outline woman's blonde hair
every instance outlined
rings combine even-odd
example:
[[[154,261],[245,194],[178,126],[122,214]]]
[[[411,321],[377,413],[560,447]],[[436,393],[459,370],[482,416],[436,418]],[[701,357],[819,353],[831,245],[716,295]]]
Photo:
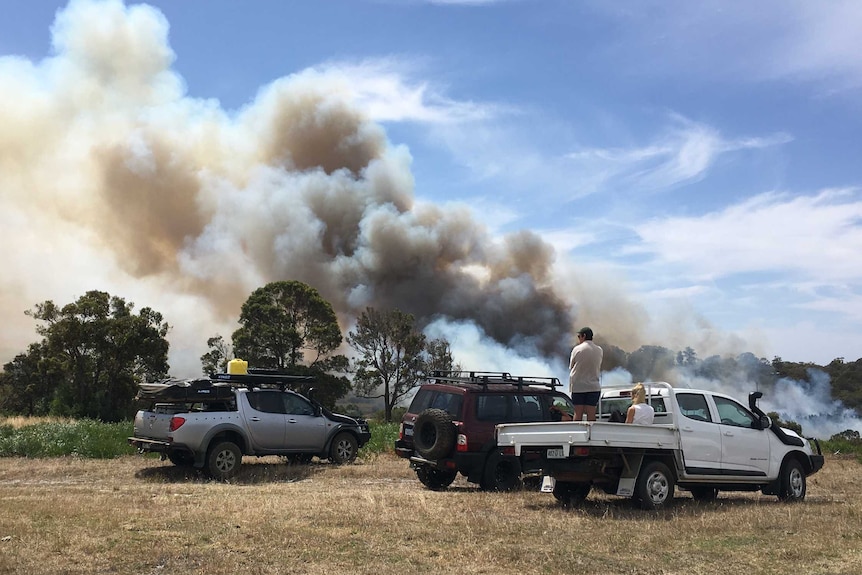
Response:
[[[641,383],[637,383],[632,390],[632,404],[638,404],[646,402],[646,391],[644,385]]]

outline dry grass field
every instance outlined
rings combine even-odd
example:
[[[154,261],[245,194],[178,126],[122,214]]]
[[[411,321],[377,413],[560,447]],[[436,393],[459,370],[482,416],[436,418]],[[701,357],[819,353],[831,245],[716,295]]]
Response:
[[[656,514],[635,509],[629,501],[594,493],[583,507],[565,511],[549,495],[529,490],[510,493],[483,493],[460,479],[446,492],[424,490],[404,461],[387,454],[342,467],[321,463],[287,466],[274,459],[248,459],[240,476],[229,484],[208,481],[199,475],[151,458],[132,456],[113,460],[0,458],[0,573],[31,574],[344,574],[402,575],[410,573],[509,574],[534,573],[645,574],[862,574],[862,498],[859,494],[861,466],[856,460],[829,458],[823,471],[809,479],[808,501],[790,506],[763,495],[722,493],[715,503],[698,504],[681,491],[670,509]]]

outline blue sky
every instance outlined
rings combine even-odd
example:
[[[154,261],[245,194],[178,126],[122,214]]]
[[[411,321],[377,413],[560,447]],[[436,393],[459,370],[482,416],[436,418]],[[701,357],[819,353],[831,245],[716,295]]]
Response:
[[[862,358],[862,5],[849,1],[619,1],[520,0],[9,2],[0,21],[0,85],[7,88],[7,118],[22,118],[17,133],[46,137],[32,154],[0,162],[6,211],[3,241],[17,249],[8,264],[16,279],[4,279],[0,313],[8,321],[0,348],[6,362],[31,340],[29,319],[18,316],[43,298],[66,302],[88,289],[106,289],[167,314],[177,339],[175,364],[191,365],[202,352],[192,334],[229,333],[226,323],[215,315],[186,321],[176,319],[201,296],[155,275],[129,274],[120,251],[109,252],[119,263],[107,265],[85,216],[70,216],[67,206],[45,217],[44,203],[64,190],[86,188],[87,171],[68,173],[74,133],[85,139],[123,123],[122,110],[193,119],[190,130],[208,121],[228,127],[257,114],[281,83],[324,86],[323,90],[343,90],[350,107],[363,115],[367,131],[383,134],[391,161],[409,168],[406,185],[417,203],[467,211],[492,242],[528,229],[555,249],[552,285],[575,309],[576,323],[588,323],[619,347],[691,345],[701,355],[750,351],[767,358],[826,363],[836,357]],[[60,110],[60,95],[85,85],[97,95],[99,67],[80,63],[94,54],[90,41],[101,33],[122,33],[134,49],[116,51],[118,67],[143,69],[167,96],[131,104],[99,95],[100,107],[71,106],[75,129],[28,121],[43,102],[47,109]],[[27,241],[24,222],[36,210],[48,235],[69,225],[60,242]],[[73,180],[34,200],[22,191],[60,164],[57,178]],[[187,241],[180,261],[188,271],[205,268]],[[66,85],[61,77],[66,64],[90,79]],[[28,262],[47,257],[49,272],[34,272]],[[20,151],[25,136],[1,138]],[[80,244],[80,250],[64,254],[58,244]],[[251,280],[271,280],[261,266]],[[67,277],[61,262],[77,261]],[[57,151],[45,151],[45,142],[56,142]],[[172,304],[154,294],[173,294]]]

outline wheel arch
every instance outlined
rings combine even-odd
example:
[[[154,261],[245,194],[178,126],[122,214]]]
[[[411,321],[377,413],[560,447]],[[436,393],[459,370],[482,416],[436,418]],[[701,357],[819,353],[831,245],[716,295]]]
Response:
[[[358,443],[360,442],[359,434],[355,429],[347,425],[340,424],[332,429],[326,439],[325,444],[321,453],[328,453],[335,438],[342,432],[351,434]]]
[[[202,443],[202,448],[195,455],[195,466],[200,468],[204,466],[209,449],[215,444],[222,441],[229,441],[235,443],[239,448],[243,455],[251,454],[248,441],[244,434],[234,426],[223,426],[215,428],[208,433],[205,439]]]
[[[642,468],[652,462],[659,462],[664,464],[669,470],[675,483],[679,483],[680,479],[679,471],[673,454],[661,452],[652,454],[649,453],[645,454],[641,463],[641,468]]]
[[[814,471],[809,457],[803,452],[795,450],[787,453],[782,460],[779,470],[783,470],[790,460],[795,460],[800,463],[806,476],[810,475]]]

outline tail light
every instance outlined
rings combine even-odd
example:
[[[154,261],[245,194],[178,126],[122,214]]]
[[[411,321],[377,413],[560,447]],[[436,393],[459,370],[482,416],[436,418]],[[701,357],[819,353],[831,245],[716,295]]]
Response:
[[[186,421],[185,417],[175,416],[171,418],[169,426],[169,431],[173,432],[180,428]]]
[[[460,452],[464,452],[468,451],[468,440],[466,435],[462,434],[458,434],[457,439],[456,447],[456,451]]]
[[[572,450],[573,455],[580,456],[587,456],[591,453],[589,447],[577,447]]]
[[[402,422],[399,427],[398,441],[399,440],[403,440],[404,436],[404,426],[403,422]]]
[[[515,450],[514,446],[506,446],[501,448],[501,453],[502,455],[513,456],[515,455]]]

